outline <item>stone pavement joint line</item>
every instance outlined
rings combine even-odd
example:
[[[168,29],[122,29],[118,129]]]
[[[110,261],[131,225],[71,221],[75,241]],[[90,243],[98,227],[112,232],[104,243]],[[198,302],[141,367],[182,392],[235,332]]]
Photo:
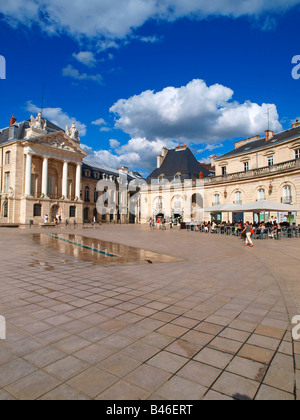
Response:
[[[123,225],[89,229],[77,229],[76,234],[104,241],[117,243],[173,257],[173,261],[149,263],[111,264],[101,265],[43,247],[32,240],[32,233],[41,233],[40,229],[17,230],[1,229],[0,315],[6,319],[6,340],[0,340],[0,400],[14,399],[23,400],[123,400],[127,399],[204,400],[232,399],[253,400],[298,400],[300,393],[300,342],[293,341],[291,319],[300,313],[299,257],[300,241],[294,239],[283,241],[256,241],[254,249],[245,249],[239,239],[231,237],[213,236],[183,231],[149,231],[148,227]],[[53,234],[74,233],[63,229],[56,229]]]

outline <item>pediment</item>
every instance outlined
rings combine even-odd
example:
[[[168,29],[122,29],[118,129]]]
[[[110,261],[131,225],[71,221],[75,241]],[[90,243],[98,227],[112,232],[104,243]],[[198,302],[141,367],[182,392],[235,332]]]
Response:
[[[58,132],[60,133],[55,133],[39,138],[33,139],[34,142],[42,146],[50,147],[54,149],[59,150],[76,153],[77,154],[86,155],[86,153],[81,149],[80,145],[76,143],[66,135],[62,132]]]

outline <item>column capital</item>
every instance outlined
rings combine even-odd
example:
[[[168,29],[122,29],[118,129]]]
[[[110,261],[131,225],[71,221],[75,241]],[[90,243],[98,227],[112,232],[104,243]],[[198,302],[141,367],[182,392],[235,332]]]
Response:
[[[30,147],[26,147],[24,150],[24,155],[30,155],[30,156],[34,155],[34,152]]]

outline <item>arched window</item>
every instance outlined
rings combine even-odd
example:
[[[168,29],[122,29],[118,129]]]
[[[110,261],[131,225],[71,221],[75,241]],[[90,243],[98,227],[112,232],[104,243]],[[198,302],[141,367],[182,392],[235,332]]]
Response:
[[[160,183],[163,183],[165,179],[165,175],[163,174],[161,174],[158,179],[159,184]]]
[[[242,204],[242,193],[240,192],[236,192],[235,195],[235,204]]]
[[[154,209],[157,211],[162,211],[163,205],[163,198],[161,197],[157,197],[154,201]]]
[[[286,204],[291,204],[292,202],[292,189],[290,185],[288,185],[284,187],[283,192],[283,202]]]
[[[181,173],[177,172],[179,173],[175,174],[174,178],[174,182],[180,182],[181,180]]]
[[[96,204],[99,196],[99,191],[98,193],[97,188],[95,188],[94,193],[94,201]]]
[[[41,213],[42,207],[40,204],[34,204],[33,209],[33,217],[41,217]]]
[[[98,212],[96,208],[93,210],[93,215],[95,218],[97,222],[98,219]]]
[[[214,197],[214,205],[219,205],[220,203],[220,194],[215,194]]]
[[[85,202],[90,202],[90,190],[88,186],[86,186],[85,189]]]
[[[177,195],[179,196],[175,196],[174,199],[174,210],[182,210],[182,200],[181,196]]]
[[[266,196],[265,189],[261,188],[260,190],[259,188],[258,195],[258,200],[261,201],[266,200]]]

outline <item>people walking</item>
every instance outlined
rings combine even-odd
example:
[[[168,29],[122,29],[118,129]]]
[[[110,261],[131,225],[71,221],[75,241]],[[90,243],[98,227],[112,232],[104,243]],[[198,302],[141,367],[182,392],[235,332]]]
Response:
[[[254,247],[254,245],[251,237],[253,233],[253,230],[252,225],[248,224],[250,223],[248,222],[247,221],[244,229],[242,233],[243,234],[244,232],[246,236],[245,247],[249,247],[248,246],[250,243],[250,247]]]

